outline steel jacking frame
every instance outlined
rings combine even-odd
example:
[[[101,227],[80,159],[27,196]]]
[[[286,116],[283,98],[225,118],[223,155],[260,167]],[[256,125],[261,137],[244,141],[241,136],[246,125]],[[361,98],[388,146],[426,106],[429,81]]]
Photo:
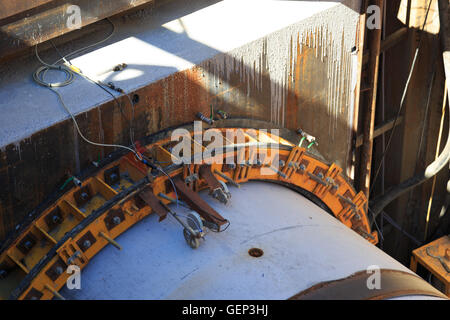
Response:
[[[172,164],[170,149],[175,144],[167,137],[140,148],[141,154],[157,163],[169,163],[160,170],[150,169],[131,152],[104,166],[65,193],[38,215],[0,254],[0,297],[14,299],[42,299],[63,298],[58,292],[65,284],[70,275],[64,272],[69,265],[76,265],[82,270],[96,254],[108,244],[123,249],[114,239],[138,222],[154,212],[163,220],[167,214],[176,214],[167,205],[178,198],[199,214],[207,227],[222,231],[228,221],[198,196],[197,192],[208,188],[213,197],[224,203],[230,198],[226,184],[237,186],[248,181],[265,181],[282,184],[308,195],[343,223],[374,245],[378,242],[377,232],[372,232],[367,214],[367,199],[361,191],[358,195],[342,173],[342,169],[335,164],[327,164],[311,154],[304,148],[300,148],[284,139],[268,133],[252,129],[251,135],[238,128],[217,129],[225,137],[228,130],[245,135],[245,144],[224,139],[230,143],[210,153],[210,157],[190,164]],[[272,160],[273,154],[278,154],[278,159]],[[203,145],[203,150],[207,150],[208,145]],[[190,137],[193,143],[193,131]]]

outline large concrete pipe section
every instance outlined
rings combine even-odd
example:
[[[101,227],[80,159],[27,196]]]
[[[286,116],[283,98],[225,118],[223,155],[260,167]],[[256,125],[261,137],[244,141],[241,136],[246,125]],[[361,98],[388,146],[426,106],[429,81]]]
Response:
[[[374,246],[315,204],[301,195],[283,186],[262,182],[248,182],[239,188],[229,187],[232,194],[231,203],[226,206],[213,199],[205,192],[201,192],[202,197],[232,223],[225,232],[218,233],[210,232],[198,249],[193,250],[185,243],[180,225],[173,219],[167,219],[159,223],[156,215],[150,216],[116,239],[124,249],[119,251],[109,245],[81,272],[81,289],[63,289],[60,294],[69,299],[288,299],[310,288],[321,295],[312,297],[333,298],[333,292],[317,288],[317,284],[342,279],[354,280],[353,274],[363,274],[359,281],[365,285],[369,282],[375,292],[384,290],[392,284],[384,281],[393,281],[388,277],[382,276],[378,288],[376,282],[368,278],[374,275],[377,268],[406,277],[410,287],[403,287],[404,293],[396,292],[394,296],[384,293],[387,298],[402,299],[436,299],[429,295],[415,294],[414,282],[417,277],[413,272]],[[338,299],[367,298],[367,292],[357,296],[351,286],[337,287],[330,283],[331,291],[340,290]],[[181,215],[187,215],[190,211],[181,206],[172,205],[173,209]],[[434,289],[421,279],[423,292]],[[261,249],[257,258],[249,249]]]

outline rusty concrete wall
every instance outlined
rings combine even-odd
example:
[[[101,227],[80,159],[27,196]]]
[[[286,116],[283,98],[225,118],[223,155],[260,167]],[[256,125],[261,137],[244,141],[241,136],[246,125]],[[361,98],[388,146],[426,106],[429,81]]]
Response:
[[[273,33],[227,53],[221,53],[187,70],[176,72],[171,75],[133,91],[131,95],[137,94],[140,98],[135,108],[135,137],[139,138],[165,129],[194,121],[197,111],[209,116],[211,106],[216,110],[220,109],[229,113],[231,117],[264,120],[278,126],[293,129],[301,128],[318,138],[320,152],[328,159],[337,163],[347,169],[352,143],[355,61],[356,55],[351,52],[356,43],[359,14],[351,8],[342,5],[296,25]],[[10,144],[0,149],[0,242],[34,208],[69,176],[77,172],[111,152],[112,148],[101,148],[84,143],[78,136],[71,120],[67,119],[18,142]],[[129,119],[132,113],[128,99],[121,98],[122,113],[112,100],[75,116],[82,131],[88,139],[110,143],[129,144]]]

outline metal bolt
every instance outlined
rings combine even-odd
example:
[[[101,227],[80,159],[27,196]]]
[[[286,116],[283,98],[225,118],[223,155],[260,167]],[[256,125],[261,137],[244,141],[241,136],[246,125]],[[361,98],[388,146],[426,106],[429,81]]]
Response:
[[[54,215],[53,217],[52,215],[52,222],[54,223],[58,223],[60,221],[60,217],[58,215]]]
[[[236,168],[236,164],[232,163],[231,164],[227,164],[227,166],[231,169],[235,169]]]
[[[84,201],[85,200],[88,198],[88,194],[86,192],[82,192],[84,193],[81,193],[81,197]]]
[[[113,173],[110,175],[110,179],[113,181],[116,181],[118,177],[117,174]]]
[[[277,172],[282,178],[287,179],[287,175],[280,171],[277,171]]]
[[[206,117],[200,112],[199,111],[196,115],[199,119],[205,122],[210,125],[212,125],[214,121],[214,120],[211,119]]]
[[[322,172],[320,172],[316,175],[321,179],[325,178],[324,177],[324,176]]]
[[[75,177],[73,177],[73,181],[76,186],[81,187],[82,185],[81,181]]]
[[[116,216],[113,218],[113,223],[117,225],[121,223],[121,221],[120,217]]]
[[[259,166],[263,165],[262,164],[262,161],[259,159],[256,160],[256,165]]]
[[[31,250],[32,245],[31,241],[26,241],[24,245],[25,248],[29,250],[30,248]]]
[[[57,275],[61,275],[63,272],[64,271],[62,267],[61,266],[57,266],[55,269],[55,271]]]
[[[306,169],[305,165],[303,164],[301,164],[299,168],[301,171],[305,171]]]
[[[83,245],[85,248],[89,248],[91,246],[91,242],[89,240],[85,240],[83,243]]]
[[[284,160],[280,160],[279,163],[280,167],[284,167],[285,165],[285,161]]]
[[[6,270],[0,270],[0,279],[1,279],[5,278],[7,274]]]

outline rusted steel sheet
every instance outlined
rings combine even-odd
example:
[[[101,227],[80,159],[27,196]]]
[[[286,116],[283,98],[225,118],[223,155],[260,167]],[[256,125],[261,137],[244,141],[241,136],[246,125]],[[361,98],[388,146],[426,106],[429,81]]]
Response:
[[[168,210],[161,204],[159,199],[155,196],[151,187],[146,187],[143,191],[139,193],[139,197],[149,206],[150,206],[155,213],[159,216],[159,221],[161,221],[165,219],[168,213]]]
[[[34,9],[40,6],[55,1],[53,0],[17,0],[13,1],[9,0],[0,0],[0,20],[22,13],[26,12],[32,9]]]
[[[0,20],[4,18],[0,23],[0,59],[10,56],[27,48],[85,26],[108,17],[147,3],[152,3],[156,0],[123,0],[119,1],[107,0],[92,0],[54,1],[36,0],[31,2],[22,0],[18,1],[0,0]]]
[[[200,178],[204,179],[208,185],[208,186],[210,193],[214,191],[215,189],[220,188],[221,188],[221,185],[217,179],[214,175],[211,170],[211,165],[202,165],[199,170],[199,172]]]
[[[185,183],[180,176],[173,179],[179,197],[187,203],[192,209],[196,211],[207,221],[217,224],[219,227],[223,225],[229,221],[224,218],[216,211],[194,191],[187,187]]]

